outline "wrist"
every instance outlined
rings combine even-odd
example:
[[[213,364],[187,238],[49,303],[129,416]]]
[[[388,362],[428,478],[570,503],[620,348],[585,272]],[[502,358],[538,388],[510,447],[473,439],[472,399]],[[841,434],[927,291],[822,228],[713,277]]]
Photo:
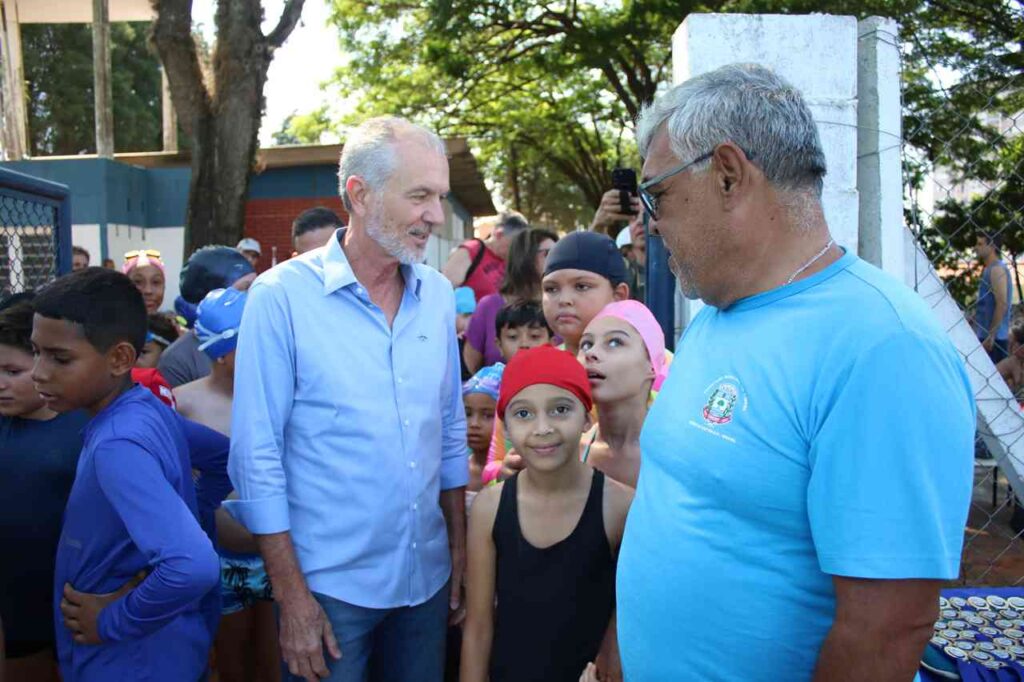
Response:
[[[301,585],[286,585],[279,587],[277,584],[272,586],[273,597],[275,602],[282,608],[290,607],[307,601],[313,599],[311,591],[303,584]]]

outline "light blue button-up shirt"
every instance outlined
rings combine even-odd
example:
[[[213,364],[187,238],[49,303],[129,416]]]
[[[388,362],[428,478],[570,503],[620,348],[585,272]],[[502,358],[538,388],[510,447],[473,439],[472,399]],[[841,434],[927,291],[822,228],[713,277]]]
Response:
[[[323,247],[283,263],[262,275],[250,289],[237,346],[229,475],[241,499],[224,503],[235,516],[256,535],[289,531],[310,590],[366,608],[388,608],[422,604],[444,586],[450,575],[450,558],[445,521],[439,503],[439,491],[465,486],[468,480],[465,427],[452,286],[440,273],[425,265],[401,266],[406,289],[392,327],[356,278],[340,245],[344,227]]]

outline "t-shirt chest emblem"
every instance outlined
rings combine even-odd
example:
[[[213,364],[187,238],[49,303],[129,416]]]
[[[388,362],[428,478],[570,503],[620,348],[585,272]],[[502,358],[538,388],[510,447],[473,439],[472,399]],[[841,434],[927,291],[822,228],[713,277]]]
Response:
[[[702,417],[707,424],[718,426],[723,426],[731,422],[736,415],[737,408],[745,412],[747,405],[747,401],[742,386],[737,378],[730,376],[723,376],[712,382],[705,391],[707,400],[702,410]]]
[[[737,442],[735,433],[730,435],[724,428],[731,423],[748,408],[748,399],[742,384],[735,376],[727,375],[720,377],[707,386],[703,394],[703,405],[700,410],[701,418],[690,418],[688,423],[690,427],[695,428],[704,433],[732,444]]]

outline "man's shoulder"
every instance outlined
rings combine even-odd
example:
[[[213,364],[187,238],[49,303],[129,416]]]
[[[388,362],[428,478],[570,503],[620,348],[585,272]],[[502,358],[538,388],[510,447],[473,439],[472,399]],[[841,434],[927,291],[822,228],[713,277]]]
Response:
[[[948,342],[947,336],[941,327],[934,311],[918,293],[902,282],[872,265],[857,258],[835,282],[840,289],[841,306],[837,306],[836,313],[854,323],[857,331],[850,340],[861,341],[881,340],[897,333],[905,332],[939,341]]]
[[[253,287],[279,288],[288,286],[293,284],[323,282],[324,254],[325,249],[321,247],[286,260],[262,273],[254,282]]]
[[[430,266],[425,264],[417,264],[410,266],[414,274],[420,281],[422,286],[421,295],[425,292],[438,296],[449,297],[454,301],[454,290],[450,281],[441,272]]]

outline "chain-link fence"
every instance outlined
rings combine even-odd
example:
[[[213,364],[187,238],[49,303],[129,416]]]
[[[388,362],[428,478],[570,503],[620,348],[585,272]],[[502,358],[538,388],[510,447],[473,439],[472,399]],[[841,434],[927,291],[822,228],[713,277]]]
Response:
[[[914,272],[916,287],[934,307],[963,355],[975,387],[979,413],[975,465],[975,491],[969,517],[961,580],[966,585],[1018,585],[1024,583],[1024,510],[1017,504],[1014,489],[1024,500],[1024,418],[1019,401],[1024,401],[1024,287],[1024,223],[1024,134],[1024,74],[1020,59],[1005,59],[1013,47],[1000,48],[997,36],[912,25],[903,28],[903,91],[905,200],[906,218],[919,246]],[[1022,322],[1019,329],[1003,321],[1003,315]]]
[[[15,172],[0,167],[0,299],[22,292],[37,289],[71,269],[71,232],[69,192],[65,186]]]

